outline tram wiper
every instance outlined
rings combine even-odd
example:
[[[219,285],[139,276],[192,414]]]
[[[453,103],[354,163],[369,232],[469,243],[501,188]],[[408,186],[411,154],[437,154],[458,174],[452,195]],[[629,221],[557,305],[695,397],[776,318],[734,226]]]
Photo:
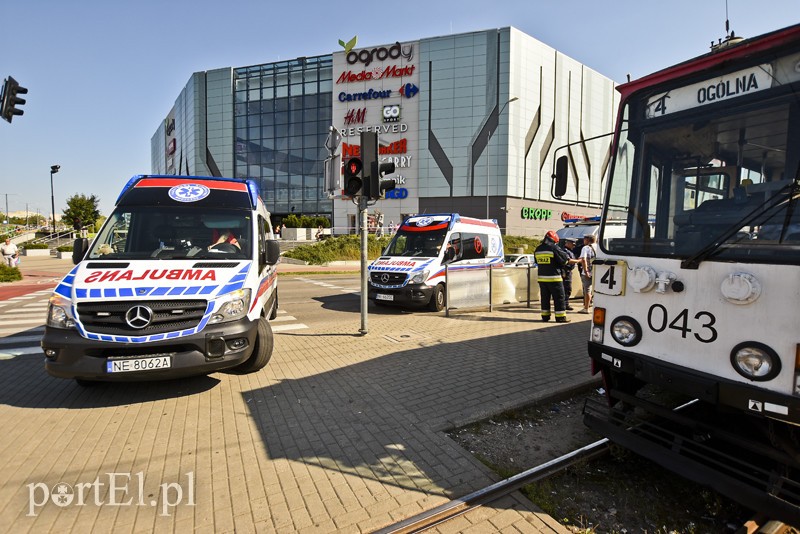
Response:
[[[745,217],[731,225],[708,245],[693,255],[681,262],[681,269],[697,269],[700,263],[712,255],[729,239],[738,233],[741,228],[752,224],[756,219],[773,211],[780,209],[786,201],[790,202],[790,210],[800,191],[795,190],[788,199],[782,198],[785,194],[799,186],[798,179],[800,179],[800,167],[797,178],[777,191],[759,206],[746,215]]]

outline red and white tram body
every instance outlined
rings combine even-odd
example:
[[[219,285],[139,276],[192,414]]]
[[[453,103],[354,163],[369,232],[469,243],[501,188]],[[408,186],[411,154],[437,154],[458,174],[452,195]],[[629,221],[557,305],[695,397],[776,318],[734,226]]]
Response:
[[[800,422],[800,154],[800,25],[734,44],[619,87],[622,96],[613,149],[614,159],[606,191],[604,221],[622,214],[628,219],[625,238],[604,239],[602,226],[593,271],[594,308],[589,350],[595,371],[602,371],[609,390],[633,392],[643,383],[660,383],[706,401],[794,424]]]

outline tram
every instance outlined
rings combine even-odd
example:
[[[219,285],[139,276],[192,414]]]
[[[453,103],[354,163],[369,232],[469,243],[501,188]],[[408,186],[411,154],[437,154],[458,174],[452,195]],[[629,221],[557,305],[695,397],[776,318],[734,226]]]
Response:
[[[800,24],[750,39],[727,38],[706,54],[617,87],[621,96],[593,275],[594,306],[588,348],[594,374],[601,372],[609,406],[585,409],[586,425],[636,452],[776,518],[800,525],[800,290]],[[650,385],[698,400],[694,415],[681,415],[640,395]],[[555,165],[553,196],[565,195],[569,166],[563,156]],[[603,238],[611,220],[626,219],[626,236]],[[636,414],[658,415],[649,420]]]

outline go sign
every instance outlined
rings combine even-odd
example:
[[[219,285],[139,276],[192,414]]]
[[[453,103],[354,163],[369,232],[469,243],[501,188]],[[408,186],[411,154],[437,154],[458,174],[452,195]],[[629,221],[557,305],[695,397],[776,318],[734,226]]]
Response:
[[[400,112],[401,110],[399,105],[387,105],[383,107],[383,122],[398,122],[400,118]]]

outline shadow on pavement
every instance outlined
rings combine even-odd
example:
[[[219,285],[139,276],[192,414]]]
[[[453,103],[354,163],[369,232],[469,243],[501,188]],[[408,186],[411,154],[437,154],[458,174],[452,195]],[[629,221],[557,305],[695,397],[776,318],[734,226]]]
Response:
[[[375,483],[452,497],[476,490],[486,484],[485,475],[472,462],[464,460],[464,452],[438,432],[551,396],[556,391],[562,392],[583,387],[592,382],[584,338],[586,325],[581,323],[556,329],[542,329],[469,340],[443,343],[431,337],[429,346],[404,349],[399,342],[397,352],[300,379],[283,378],[275,385],[241,393],[271,459],[282,458],[330,470],[331,476],[342,473],[362,478],[367,485]],[[351,357],[356,357],[379,340],[374,337],[349,342]],[[347,342],[332,340],[331,345]]]
[[[74,380],[62,379],[49,376],[44,369],[44,354],[29,354],[6,360],[0,360],[0,405],[31,408],[52,408],[85,409],[142,403],[197,394],[214,388],[221,381],[210,376],[203,376],[180,379],[139,382],[122,382],[118,383],[98,382],[86,387],[78,385]]]

